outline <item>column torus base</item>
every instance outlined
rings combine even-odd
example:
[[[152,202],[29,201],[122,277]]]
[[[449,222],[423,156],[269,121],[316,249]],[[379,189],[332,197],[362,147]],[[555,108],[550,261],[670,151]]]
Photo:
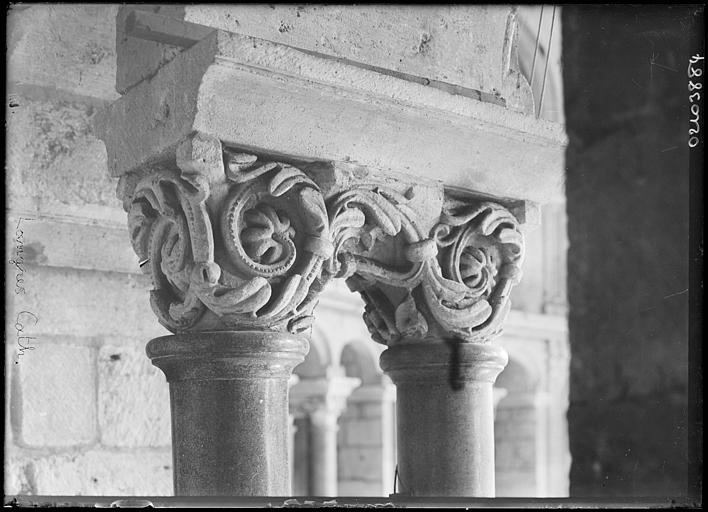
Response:
[[[205,495],[254,496],[285,496],[290,494],[290,480],[288,460],[288,380],[294,367],[304,360],[309,344],[304,336],[282,333],[246,331],[242,332],[197,332],[157,338],[150,341],[146,350],[153,363],[165,373],[170,389],[175,494],[185,496]]]

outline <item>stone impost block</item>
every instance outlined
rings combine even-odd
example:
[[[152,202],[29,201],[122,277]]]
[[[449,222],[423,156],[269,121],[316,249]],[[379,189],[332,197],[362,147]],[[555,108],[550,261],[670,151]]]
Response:
[[[14,372],[11,407],[12,421],[18,434],[15,440],[20,444],[31,447],[62,447],[90,444],[96,442],[96,426],[95,353],[91,347],[36,342],[36,348],[17,357]]]
[[[443,83],[477,92],[501,103],[515,100],[523,93],[530,98],[530,89],[525,80],[517,80],[514,88],[510,90],[510,78],[518,78],[516,63],[516,10],[510,6],[333,6],[241,5],[237,7],[222,5],[153,6],[147,5],[130,5],[122,7],[118,14],[117,39],[118,67],[117,90],[123,93],[176,55],[189,40],[185,37],[202,38],[205,31],[179,29],[179,37],[173,40],[154,37],[155,25],[145,24],[153,30],[153,40],[141,41],[129,36],[136,24],[126,26],[125,19],[135,10],[158,13],[167,17],[172,24],[183,21],[263,39],[354,63],[360,66],[385,69],[388,73],[419,77],[430,83]]]
[[[544,202],[561,192],[565,138],[562,127],[484,101],[430,87],[412,81],[255,37],[216,30],[160,68],[150,79],[138,83],[96,121],[107,147],[109,171],[118,177],[170,156],[182,140],[195,131],[215,137],[226,144],[309,161],[351,161],[385,172],[392,171],[409,175],[411,182],[433,179],[452,187],[503,198]]]

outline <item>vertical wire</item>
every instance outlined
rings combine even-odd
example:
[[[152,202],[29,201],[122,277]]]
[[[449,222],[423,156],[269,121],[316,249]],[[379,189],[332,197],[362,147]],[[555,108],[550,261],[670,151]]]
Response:
[[[398,464],[396,464],[395,469],[394,475],[394,479],[393,494],[395,495],[397,491],[397,485],[398,475]]]
[[[540,32],[542,23],[544,7],[542,4],[540,13],[535,45],[535,48],[533,56],[532,65],[529,82],[529,84],[533,92],[533,83],[535,68],[536,60],[539,47]]]
[[[552,17],[549,35],[547,52],[546,53],[546,60],[543,79],[539,106],[538,117],[541,111],[543,103],[548,67],[550,59],[551,49],[551,45],[553,34],[554,24],[556,11],[556,7],[554,4],[553,8]]]

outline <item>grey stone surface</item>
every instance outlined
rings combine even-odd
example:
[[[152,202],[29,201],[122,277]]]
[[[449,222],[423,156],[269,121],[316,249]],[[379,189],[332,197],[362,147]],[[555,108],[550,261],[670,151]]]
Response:
[[[118,96],[114,89],[116,57],[115,44],[115,19],[118,9],[118,4],[68,5],[35,4],[20,12],[10,11],[8,21],[8,59],[7,78],[9,82],[9,90],[31,86],[67,91],[74,95],[79,95],[102,100],[115,100]]]
[[[8,112],[7,167],[7,186],[14,192],[8,198],[8,208],[35,213],[53,213],[64,210],[80,217],[82,208],[96,206],[117,209],[121,206],[115,196],[115,187],[106,172],[106,158],[104,145],[92,134],[91,121],[97,107],[88,104],[65,100],[41,101],[31,99],[25,96],[16,95]],[[91,210],[84,210],[83,215],[90,215]]]
[[[130,245],[125,223],[125,214],[121,210],[121,223],[117,225],[110,221],[102,222],[96,219],[58,215],[53,218],[48,215],[32,215],[27,212],[9,213],[7,219],[8,232],[14,233],[19,221],[23,234],[23,259],[26,264],[32,266],[52,267],[56,269],[72,269],[131,274],[138,276],[141,274],[138,258]]]
[[[337,441],[338,417],[331,411],[325,411],[319,410],[310,415],[309,442],[310,449],[309,484],[308,494],[315,496],[339,496],[338,486],[338,458]]]
[[[154,317],[149,308],[149,290],[151,286],[148,277],[130,274],[55,268],[37,266],[29,267],[26,275],[26,294],[19,300],[8,305],[8,317],[14,319],[20,311],[27,310],[35,313],[40,318],[32,330],[38,335],[68,335],[91,338],[106,336],[114,336],[118,333],[129,338],[142,340],[165,334],[166,330],[154,321]]]
[[[98,418],[101,444],[106,446],[125,447],[171,447],[169,392],[164,377],[159,370],[151,365],[140,343],[128,345],[120,343],[120,339],[107,340],[110,344],[103,344],[98,353]]]
[[[95,442],[97,437],[96,392],[93,383],[95,379],[95,349],[85,346],[74,346],[48,342],[40,339],[31,343],[37,349],[27,351],[17,356],[13,370],[13,379],[11,407],[12,424],[16,431],[18,444],[29,447],[63,447],[79,445],[89,445]]]
[[[34,474],[34,468],[33,457],[30,457],[14,448],[13,453],[9,453],[9,450],[5,450],[4,465],[4,492],[8,495],[14,494],[19,495],[24,495],[31,494],[36,492],[36,484]]]
[[[100,495],[117,496],[146,495],[167,496],[172,494],[172,463],[170,451],[164,450],[143,450],[133,453],[94,449],[89,451],[52,454],[35,457],[25,471],[31,483],[31,493],[48,496],[55,495],[81,496]]]

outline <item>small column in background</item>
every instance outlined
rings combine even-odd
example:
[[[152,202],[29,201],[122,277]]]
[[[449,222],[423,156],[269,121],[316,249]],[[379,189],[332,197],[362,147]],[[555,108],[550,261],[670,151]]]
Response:
[[[339,449],[340,472],[339,491],[341,496],[389,496],[394,490],[394,484],[396,460],[395,447],[396,438],[395,417],[396,388],[387,376],[381,374],[380,382],[366,384],[356,389],[348,399],[348,407],[340,422]],[[356,461],[358,457],[364,457],[366,464]]]
[[[347,399],[354,389],[360,385],[360,379],[345,377],[342,372],[335,371],[322,378],[314,379],[302,379],[291,390],[290,397],[291,409],[296,416],[306,415],[309,419],[309,494],[313,496],[338,496],[337,484],[338,475],[337,466],[337,441],[338,419],[345,407]]]

